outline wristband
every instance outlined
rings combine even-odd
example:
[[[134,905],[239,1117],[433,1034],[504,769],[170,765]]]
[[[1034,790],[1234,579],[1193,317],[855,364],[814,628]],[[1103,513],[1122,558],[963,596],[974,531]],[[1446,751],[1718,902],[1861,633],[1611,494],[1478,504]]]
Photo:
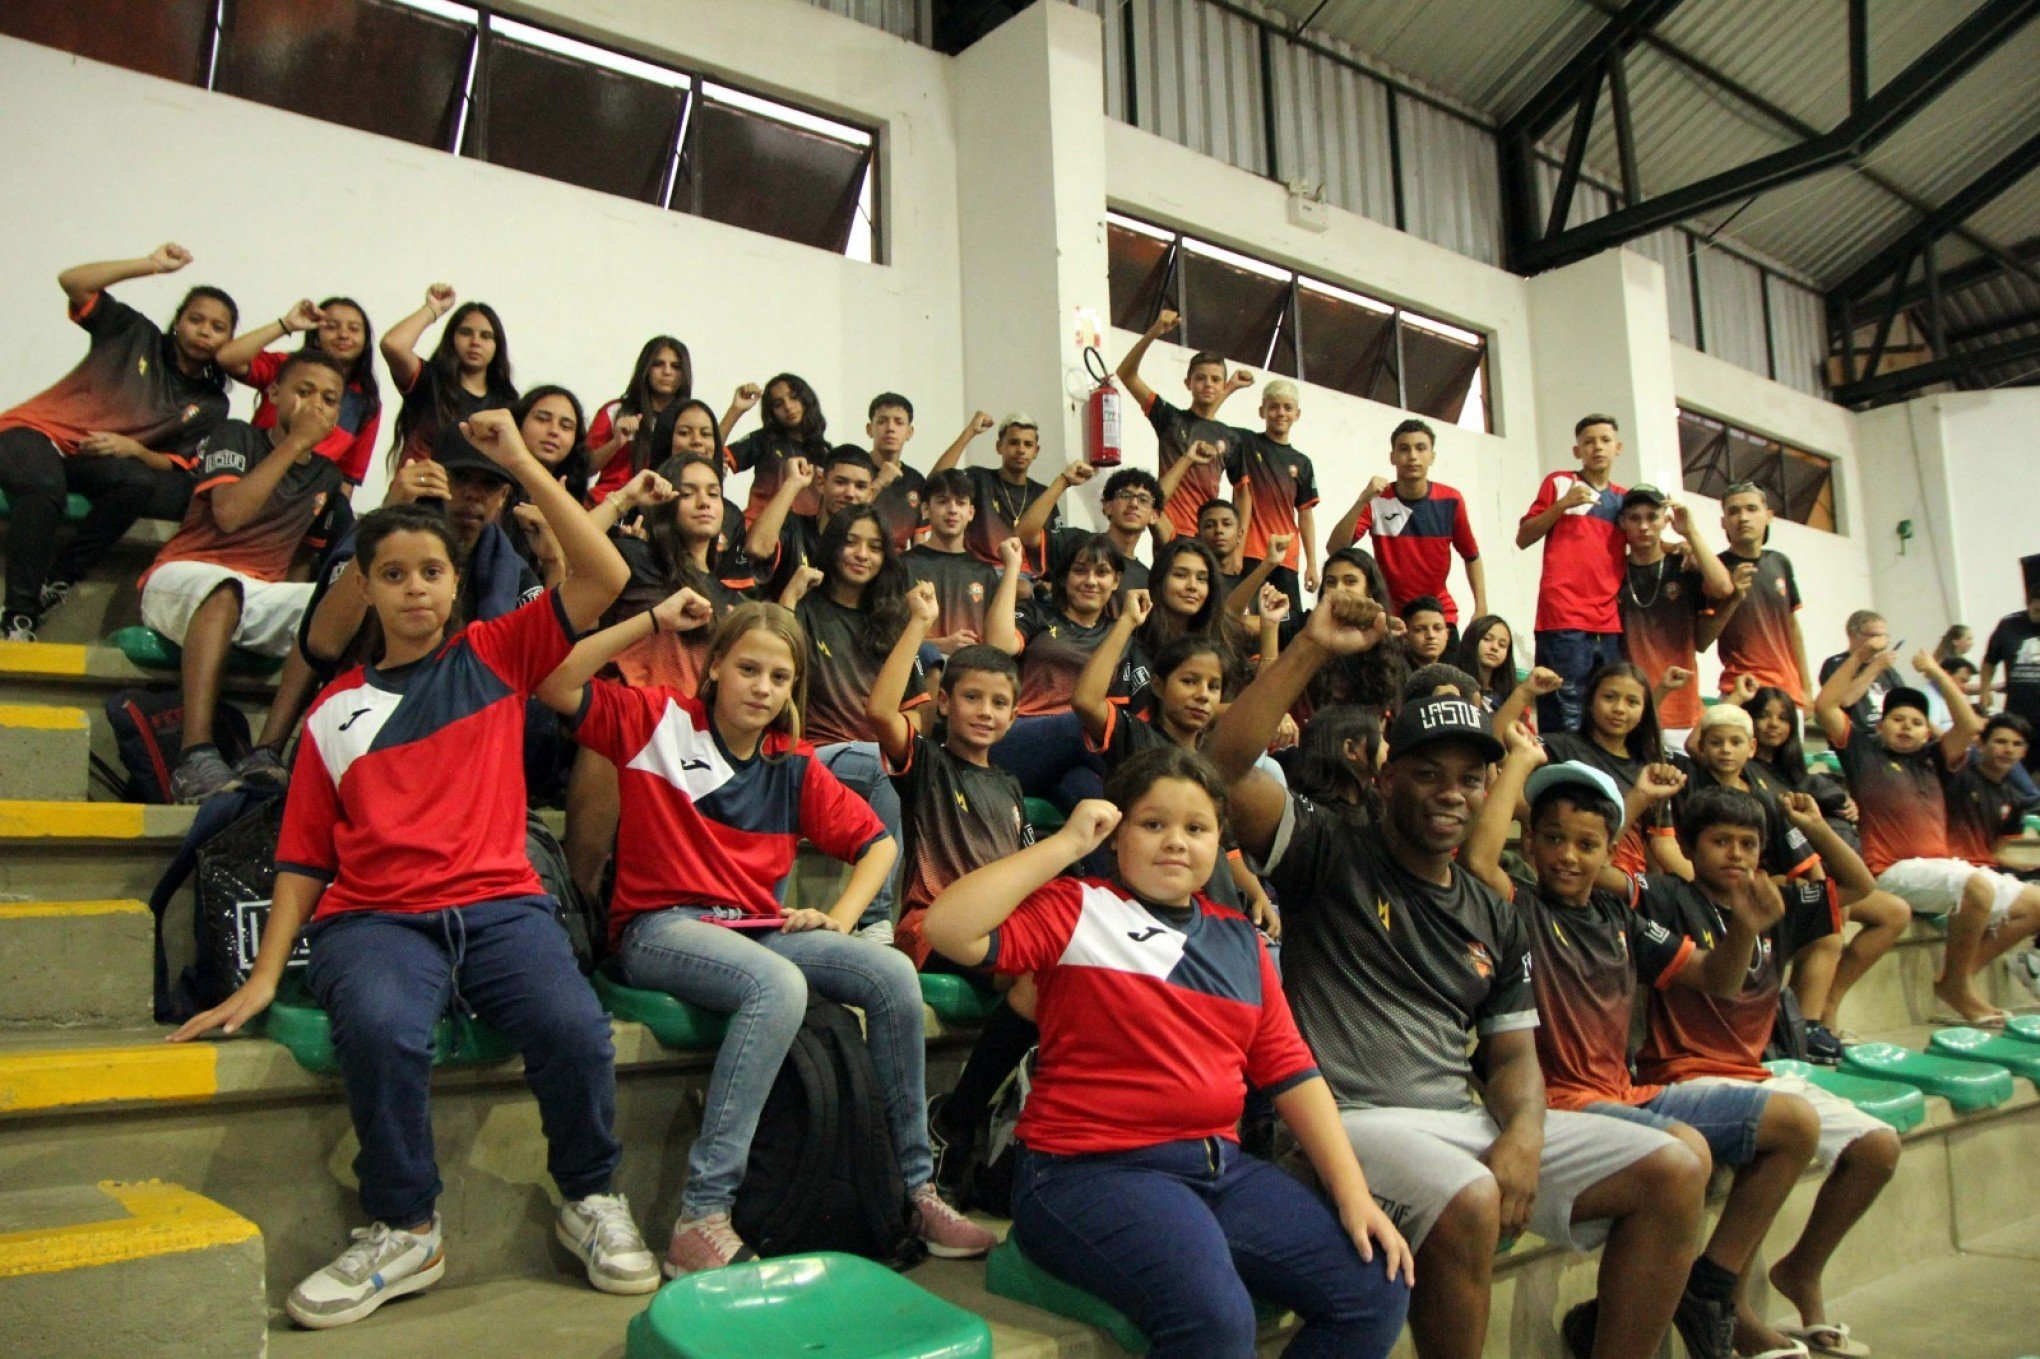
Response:
[[[280,315],[277,319],[277,324],[285,336],[294,333],[291,329],[287,321],[284,316]]]

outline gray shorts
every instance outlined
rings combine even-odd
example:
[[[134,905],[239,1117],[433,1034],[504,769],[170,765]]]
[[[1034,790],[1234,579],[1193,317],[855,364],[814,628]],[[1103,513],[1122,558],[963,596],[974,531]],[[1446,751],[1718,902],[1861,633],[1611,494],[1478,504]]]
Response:
[[[1342,1109],[1341,1118],[1374,1196],[1415,1250],[1457,1193],[1491,1174],[1479,1159],[1500,1132],[1489,1112],[1479,1108],[1454,1111],[1389,1108]],[[1595,1184],[1677,1141],[1664,1132],[1612,1118],[1555,1110],[1547,1112],[1537,1195],[1532,1207],[1530,1229],[1540,1237],[1575,1250],[1590,1250],[1607,1238],[1607,1220],[1572,1223],[1574,1202]]]

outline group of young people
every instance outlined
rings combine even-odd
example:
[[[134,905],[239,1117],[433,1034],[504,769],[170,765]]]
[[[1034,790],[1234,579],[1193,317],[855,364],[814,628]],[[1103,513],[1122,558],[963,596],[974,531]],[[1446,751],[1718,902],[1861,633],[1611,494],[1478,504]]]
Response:
[[[139,515],[182,519],[143,585],[144,618],[183,647],[188,743],[174,783],[191,800],[245,782],[288,784],[272,912],[248,983],[172,1037],[240,1030],[272,1000],[300,933],[343,1069],[367,1228],[288,1299],[302,1325],[341,1326],[444,1274],[428,1104],[432,1025],[452,1006],[495,1024],[522,1052],[562,1201],[555,1229],[600,1290],[629,1293],[751,1256],[731,1217],[758,1117],[812,993],[860,1007],[916,1229],[936,1255],[978,1256],[997,1238],[958,1210],[1000,1085],[1034,1053],[1009,1201],[994,1201],[1031,1260],[1125,1312],[1162,1355],[1250,1353],[1258,1298],[1298,1314],[1294,1354],[1385,1355],[1407,1322],[1427,1359],[1481,1352],[1497,1245],[1524,1232],[1602,1253],[1597,1297],[1562,1318],[1580,1359],[1651,1355],[1673,1326],[1696,1357],[1865,1352],[1825,1309],[1824,1267],[1894,1170],[1898,1138],[1845,1103],[1762,1065],[1786,984],[1831,1041],[1842,996],[1921,908],[1951,915],[1943,998],[1969,1021],[2003,1021],[1975,992],[1974,970],[2040,928],[2040,894],[1993,865],[2022,801],[2040,678],[2040,579],[1991,643],[1977,693],[1918,656],[1949,717],[1938,729],[1920,691],[1887,683],[1898,651],[1869,614],[1816,691],[1761,489],[1730,488],[1717,557],[1688,512],[1656,488],[1614,486],[1615,421],[1581,420],[1572,471],[1547,477],[1517,536],[1545,546],[1533,669],[1521,679],[1460,495],[1432,478],[1434,434],[1415,419],[1395,429],[1390,461],[1319,548],[1295,385],[1266,383],[1256,431],[1217,418],[1253,376],[1198,353],[1179,409],[1139,377],[1165,312],[1119,368],[1159,438],[1159,466],[1105,475],[1102,532],[1063,524],[1060,497],[1100,474],[1082,461],[1038,482],[1036,422],[977,412],[925,474],[905,462],[915,408],[895,392],[868,401],[863,443],[833,443],[815,390],[792,373],[741,387],[722,413],[695,398],[688,347],[655,336],[594,421],[563,387],[516,388],[501,316],[439,284],[378,346],[401,397],[384,505],[355,519],[348,504],[378,440],[373,330],[352,301],[301,302],[245,333],[224,293],[194,289],[163,332],[106,290],[190,262],[171,244],[143,259],[73,268],[59,278],[91,351],[55,389],[0,416],[0,485],[9,493],[8,630],[24,641]],[[729,1014],[663,1262],[619,1194],[610,1031],[525,854],[526,800],[549,787],[565,800],[572,875],[607,904],[606,966],[622,981]],[[962,972],[1001,994],[952,1092],[927,1099],[918,970]],[[257,748],[230,763],[209,737],[230,646],[287,658]],[[1798,1321],[1775,1329],[1751,1302],[1751,1263],[1790,1187],[1812,1161],[1830,1169],[1804,1230],[1768,1274]],[[819,898],[787,889],[802,841],[849,867]],[[1809,706],[1849,777],[1834,786],[1805,760],[1799,717]],[[1735,1170],[1728,1205],[1703,1243],[1703,1195],[1713,1166]],[[1722,703],[1697,698],[1697,652],[1715,645],[1727,672]],[[1265,1158],[1241,1148],[1249,1105],[1281,1125]],[[262,387],[253,421],[226,418],[228,376]],[[1463,560],[1474,618],[1463,627],[1446,577]],[[65,492],[92,503],[59,552]],[[2011,712],[1983,717],[2000,664]],[[746,504],[724,499],[727,475],[753,473]],[[964,464],[989,433],[996,465]]]

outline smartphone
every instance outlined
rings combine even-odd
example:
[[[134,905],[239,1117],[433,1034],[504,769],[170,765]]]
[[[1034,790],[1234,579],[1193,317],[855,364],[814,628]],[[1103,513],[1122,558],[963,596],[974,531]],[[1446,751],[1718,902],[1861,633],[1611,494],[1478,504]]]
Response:
[[[702,923],[745,932],[779,932],[784,924],[784,917],[743,916],[734,918],[718,917],[702,917]]]

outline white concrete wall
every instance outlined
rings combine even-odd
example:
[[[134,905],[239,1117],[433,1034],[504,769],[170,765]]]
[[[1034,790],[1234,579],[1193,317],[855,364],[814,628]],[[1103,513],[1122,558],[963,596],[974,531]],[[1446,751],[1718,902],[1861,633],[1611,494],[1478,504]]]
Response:
[[[379,332],[417,307],[427,284],[441,278],[501,311],[519,384],[565,383],[592,408],[620,393],[640,343],[654,333],[676,333],[692,348],[698,393],[719,409],[737,384],[792,369],[815,385],[837,439],[862,439],[864,403],[880,390],[899,389],[916,401],[920,460],[929,461],[964,419],[955,147],[946,58],[795,0],[547,0],[514,7],[553,26],[716,75],[824,111],[883,126],[884,265],[861,264],[808,247],[82,60],[39,46],[0,38],[0,125],[14,130],[7,157],[13,189],[0,291],[10,341],[0,348],[0,403],[13,403],[57,379],[83,353],[82,336],[66,321],[54,274],[75,262],[144,254],[166,238],[186,244],[197,260],[177,277],[128,284],[119,295],[162,322],[190,283],[225,286],[251,321],[271,317],[302,295],[351,294],[364,302]],[[356,503],[375,503],[379,479]]]

